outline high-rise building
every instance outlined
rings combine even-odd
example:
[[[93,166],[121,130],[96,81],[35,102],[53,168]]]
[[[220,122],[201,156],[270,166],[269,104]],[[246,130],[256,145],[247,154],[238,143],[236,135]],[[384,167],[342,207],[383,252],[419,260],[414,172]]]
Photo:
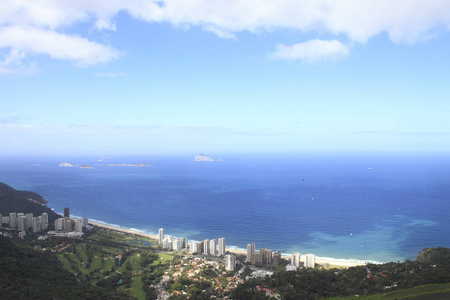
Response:
[[[41,224],[41,228],[42,230],[46,230],[48,227],[48,214],[44,212],[44,213],[41,214],[41,219],[42,217]]]
[[[173,249],[173,246],[175,238],[173,236],[169,235],[165,236],[162,242],[162,245],[164,249]]]
[[[164,239],[164,229],[162,228],[160,228],[158,232],[159,233],[158,238],[159,236],[158,243],[161,244],[162,244]]]
[[[236,267],[236,256],[231,254],[227,254],[226,256],[225,254],[225,269],[229,271],[232,270],[234,270]]]
[[[249,243],[251,244],[247,244],[247,258],[246,256],[247,262],[252,262],[252,255],[255,251],[255,244],[253,243]]]
[[[59,219],[55,220],[55,225],[54,223],[55,229],[56,231],[60,231],[64,230],[64,218],[57,218]]]
[[[263,258],[261,253],[259,252],[261,251],[255,251],[252,253],[251,262],[254,266],[255,265],[263,264]]]
[[[18,223],[17,221],[18,229],[21,231],[25,231],[27,229],[26,218],[24,215],[22,215],[18,217]]]
[[[2,216],[2,224],[8,224],[9,226],[10,221],[10,217],[8,216]]]
[[[172,243],[172,249],[178,252],[182,250],[183,248],[183,239],[181,238],[176,238]]]
[[[263,248],[264,249],[260,249],[259,253],[260,252],[262,256],[262,263],[266,265],[271,264],[272,264],[272,251],[271,249]]]
[[[183,237],[183,248],[188,248],[188,238],[187,237]]]
[[[198,252],[198,242],[194,241],[191,241],[189,244],[189,249],[191,253],[195,253]]]
[[[171,240],[166,237],[166,238],[163,239],[162,244],[163,249],[171,249],[172,247],[172,245]]]
[[[18,227],[17,226],[17,214],[13,212],[11,213],[9,213],[9,227],[14,228]]]
[[[203,254],[208,255],[210,255],[210,244],[208,239],[205,239],[203,242]]]
[[[82,232],[83,224],[82,220],[81,219],[78,219],[74,220],[74,225],[75,223],[74,230],[76,232]]]
[[[73,223],[71,219],[65,217],[64,220],[64,231],[66,231],[71,232],[72,230]]]
[[[305,257],[305,267],[308,268],[314,268],[315,266],[315,255],[313,254],[306,254]]]
[[[40,216],[38,217],[34,217],[33,220],[33,224],[32,229],[34,233],[40,232],[42,228],[42,217]]]
[[[217,253],[217,246],[216,241],[217,240],[214,239],[210,240],[210,244],[209,248],[210,254],[211,255],[215,256]]]
[[[70,210],[67,206],[65,209],[64,207],[64,218],[70,218]]]
[[[222,237],[218,239],[218,255],[221,256],[225,256],[226,252],[226,241],[224,237]]]
[[[87,227],[88,223],[89,223],[88,218],[83,217],[80,219],[82,223],[82,227],[85,228]]]
[[[300,268],[301,262],[301,253],[295,252],[296,253],[292,253],[291,258],[291,264],[298,268],[299,266]]]
[[[204,247],[204,243],[205,242],[201,241],[197,243],[197,251],[199,254],[203,253]]]
[[[281,252],[277,250],[277,251],[274,252],[272,256],[272,264],[277,267],[280,265],[281,261]]]
[[[33,227],[32,226],[33,222],[33,217],[34,217],[32,213],[28,213],[24,215],[27,217],[26,218],[27,228]]]

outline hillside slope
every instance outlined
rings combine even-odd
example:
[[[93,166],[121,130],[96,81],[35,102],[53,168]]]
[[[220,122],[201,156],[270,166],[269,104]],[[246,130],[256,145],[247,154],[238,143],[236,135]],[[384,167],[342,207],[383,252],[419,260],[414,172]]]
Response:
[[[12,212],[32,213],[36,216],[40,215],[45,212],[48,213],[49,218],[49,222],[53,222],[53,221],[61,216],[57,214],[45,205],[48,201],[44,199],[41,195],[33,192],[23,191],[19,191],[11,187],[6,184],[0,182],[0,214],[7,215]]]

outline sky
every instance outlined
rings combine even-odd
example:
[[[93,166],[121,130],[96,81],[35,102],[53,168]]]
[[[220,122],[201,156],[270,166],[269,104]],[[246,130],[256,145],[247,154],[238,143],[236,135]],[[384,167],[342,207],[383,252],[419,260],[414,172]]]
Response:
[[[113,0],[105,1],[71,0],[2,0],[0,6],[0,155],[135,155],[257,153],[355,153],[441,154],[450,151],[450,0],[209,0]]]

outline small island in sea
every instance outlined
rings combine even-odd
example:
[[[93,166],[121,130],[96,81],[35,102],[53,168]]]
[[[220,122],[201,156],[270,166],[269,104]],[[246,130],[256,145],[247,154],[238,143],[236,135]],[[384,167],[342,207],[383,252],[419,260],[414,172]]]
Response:
[[[195,156],[194,161],[213,161],[215,160],[210,157],[204,154],[200,154],[202,153],[198,154],[199,155]]]
[[[151,166],[145,163],[139,163],[137,164],[106,164],[106,166],[118,166],[135,167],[146,167]]]
[[[66,162],[64,162],[58,165],[61,167],[74,167],[74,165]]]

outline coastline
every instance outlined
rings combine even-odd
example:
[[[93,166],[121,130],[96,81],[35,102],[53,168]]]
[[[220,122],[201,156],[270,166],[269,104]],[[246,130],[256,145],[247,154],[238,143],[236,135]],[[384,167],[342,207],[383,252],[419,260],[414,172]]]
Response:
[[[315,260],[317,264],[324,265],[334,266],[339,267],[348,267],[361,266],[366,265],[369,261],[356,260],[350,259],[339,259],[327,257],[319,257],[317,255]],[[146,233],[133,229],[128,229],[124,228],[101,223],[93,221],[89,221],[89,224],[95,226],[106,229],[134,235],[136,235],[158,240],[158,236]],[[239,255],[246,255],[246,250],[234,247],[230,248],[229,247],[225,250],[231,253]],[[282,259],[290,260],[290,254],[282,254]],[[372,263],[379,263],[377,262],[371,262]]]

